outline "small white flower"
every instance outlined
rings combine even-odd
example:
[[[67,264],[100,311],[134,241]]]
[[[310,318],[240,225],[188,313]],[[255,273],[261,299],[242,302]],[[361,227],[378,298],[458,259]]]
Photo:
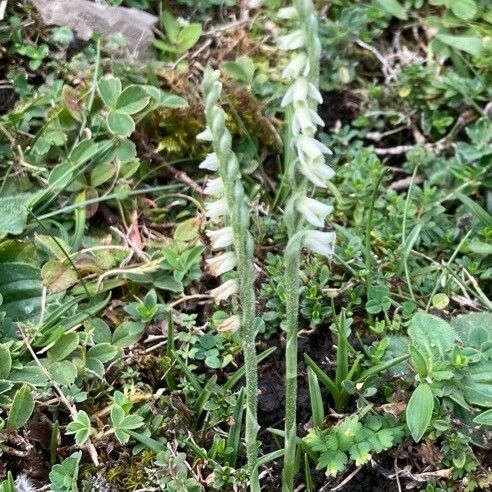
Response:
[[[317,162],[305,163],[301,161],[299,168],[300,172],[310,181],[316,186],[323,188],[327,188],[327,182],[332,179],[335,174],[332,168],[325,164]]]
[[[237,261],[235,253],[231,252],[227,252],[206,260],[207,268],[211,275],[215,276],[219,276],[235,268]]]
[[[225,227],[217,230],[211,231],[207,231],[206,233],[211,243],[211,247],[213,250],[225,248],[231,246],[233,243],[233,234],[232,229],[229,225],[229,227]]]
[[[309,72],[309,62],[307,56],[303,53],[298,53],[292,57],[289,63],[284,69],[282,73],[282,77],[286,79],[297,78],[302,73],[305,77]]]
[[[326,216],[330,214],[333,210],[333,207],[327,204],[321,202],[315,199],[310,198],[306,197],[303,197],[297,201],[296,206],[297,209],[309,223],[317,227],[323,227]]]
[[[310,108],[304,103],[299,102],[294,105],[293,126],[293,131],[295,135],[301,133],[305,135],[312,136],[316,133],[316,125],[324,126],[324,123],[317,113]]]
[[[217,326],[217,331],[220,333],[230,332],[234,332],[238,330],[240,327],[240,319],[238,315],[233,315],[225,320]]]
[[[294,82],[287,90],[281,102],[281,107],[284,107],[293,102],[306,102],[308,95],[309,86],[307,79],[303,77],[298,77]]]
[[[199,168],[213,171],[217,171],[219,167],[219,162],[216,153],[209,153],[205,159],[200,163]]]
[[[239,287],[237,281],[234,279],[230,279],[225,282],[218,287],[210,291],[211,295],[214,297],[217,302],[224,300],[237,293]]]
[[[335,233],[331,232],[324,232],[312,230],[305,232],[304,236],[303,241],[304,246],[311,251],[325,256],[329,257],[333,256],[336,237]]]
[[[298,12],[296,8],[291,6],[292,7],[288,7],[280,8],[278,11],[278,17],[281,19],[294,19],[298,17]]]
[[[211,219],[212,219],[228,214],[229,210],[227,202],[225,198],[223,198],[216,201],[205,204],[206,212],[206,216]]]
[[[293,50],[301,48],[305,45],[305,33],[301,30],[297,30],[286,35],[282,36],[277,39],[277,43],[280,49],[285,50]]]
[[[304,77],[298,77],[295,81],[288,89],[285,94],[283,98],[281,103],[281,107],[284,107],[291,103],[306,103],[308,98],[309,97],[321,104],[322,100],[322,97],[315,85],[310,82]]]
[[[211,141],[213,140],[213,136],[209,128],[207,127],[206,129],[199,133],[196,137],[197,140],[204,141]]]
[[[314,138],[303,135],[299,135],[296,139],[296,144],[298,152],[304,154],[305,159],[311,160],[316,159],[324,154],[332,154],[331,150],[326,146]]]
[[[320,104],[324,101],[323,100],[321,94],[318,89],[313,83],[309,82],[308,87],[308,94],[310,98],[316,101]]]
[[[208,180],[204,189],[203,192],[206,195],[214,195],[219,194],[219,195],[224,193],[224,184],[222,179],[220,178],[216,178],[214,179]]]

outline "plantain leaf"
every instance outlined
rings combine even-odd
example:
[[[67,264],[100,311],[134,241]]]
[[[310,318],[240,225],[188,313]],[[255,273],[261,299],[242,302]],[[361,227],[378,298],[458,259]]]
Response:
[[[420,383],[414,391],[411,397],[406,410],[406,419],[407,425],[415,442],[419,442],[430,424],[434,407],[434,398],[430,386],[426,383]]]

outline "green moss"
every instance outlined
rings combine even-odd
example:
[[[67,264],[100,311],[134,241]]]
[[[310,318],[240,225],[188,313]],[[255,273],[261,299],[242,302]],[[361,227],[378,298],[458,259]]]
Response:
[[[123,490],[132,491],[152,485],[148,470],[153,467],[155,454],[150,451],[146,450],[137,455],[118,462],[107,469],[104,477],[107,482],[117,488],[117,490]]]

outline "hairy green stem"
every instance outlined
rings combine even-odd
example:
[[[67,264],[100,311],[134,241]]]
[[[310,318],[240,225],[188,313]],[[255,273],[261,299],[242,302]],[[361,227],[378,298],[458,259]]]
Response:
[[[255,344],[255,329],[256,303],[254,282],[255,276],[253,259],[254,253],[254,242],[250,232],[249,209],[243,186],[240,177],[239,162],[232,148],[232,137],[225,124],[225,113],[217,103],[221,93],[222,87],[218,79],[218,72],[212,72],[210,68],[205,71],[202,87],[205,99],[207,125],[212,135],[213,148],[218,161],[219,174],[224,184],[224,197],[227,203],[230,216],[230,225],[232,229],[233,244],[237,262],[237,278],[240,303],[240,332],[245,366],[246,396],[245,440],[247,460],[247,469],[250,480],[250,491],[259,492],[260,488],[257,463],[258,448],[257,443],[257,433],[258,429],[257,416],[257,358]]]
[[[286,224],[289,240],[285,252],[285,300],[286,310],[285,389],[285,409],[284,464],[282,476],[282,492],[292,492],[294,488],[294,480],[296,472],[297,422],[296,416],[297,408],[297,371],[299,294],[300,284],[300,258],[303,237],[302,226],[302,218],[295,208],[296,199],[307,194],[307,180],[303,177],[299,179],[296,175],[297,154],[291,148],[294,135],[292,124],[292,108],[288,107],[285,114],[287,123],[285,134],[286,151],[284,155],[284,174],[287,178],[287,187],[290,187],[290,194],[285,207],[284,219]],[[319,61],[321,50],[321,45],[318,36],[318,24],[313,5],[311,0],[294,0],[293,3],[299,15],[299,26],[304,30],[306,39],[306,51],[309,61],[309,72],[306,78],[317,87],[319,80]],[[312,108],[316,110],[316,104],[312,102]]]
[[[298,321],[300,277],[299,278],[300,256],[303,232],[298,232],[292,236],[287,245],[285,253],[285,292],[286,314],[286,338],[285,401],[285,444],[282,492],[290,492],[293,488],[296,466],[297,421],[296,417],[297,407],[297,383]]]

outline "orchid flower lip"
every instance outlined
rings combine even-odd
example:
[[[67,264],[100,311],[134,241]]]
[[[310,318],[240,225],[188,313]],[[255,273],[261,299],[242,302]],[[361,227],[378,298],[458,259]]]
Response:
[[[206,195],[219,195],[224,193],[224,184],[222,178],[219,177],[214,179],[208,180],[202,192]]]
[[[295,142],[298,150],[302,152],[306,155],[311,158],[315,158],[322,154],[327,154],[331,155],[332,151],[325,145],[316,139],[314,138],[303,135],[298,135]]]
[[[211,247],[213,250],[225,248],[231,246],[233,243],[233,236],[232,227],[228,226],[217,230],[211,231],[207,231],[206,233],[211,243]]]
[[[278,38],[277,43],[280,49],[287,50],[295,50],[300,48],[305,45],[305,33],[301,30],[297,30],[285,35]]]
[[[232,333],[238,330],[239,329],[241,325],[240,318],[238,315],[233,315],[223,321],[217,326],[217,330],[219,333],[223,333],[228,332]]]
[[[304,75],[309,72],[309,61],[304,53],[298,53],[293,56],[287,65],[284,69],[282,73],[282,77],[286,79],[291,79],[298,77],[301,73]]]
[[[216,201],[207,203],[205,206],[206,210],[206,216],[212,219],[225,215],[229,213],[229,209],[228,204],[225,198],[222,198]]]
[[[237,293],[239,288],[237,280],[233,279],[230,279],[220,285],[214,289],[210,292],[217,302],[222,301],[227,299],[231,296]]]
[[[302,197],[297,201],[296,206],[297,210],[302,214],[306,221],[313,225],[317,227],[323,227],[326,218],[333,210],[332,206],[311,198],[306,197]]]
[[[300,172],[310,181],[315,185],[322,188],[327,188],[327,182],[332,179],[335,173],[332,168],[324,164],[318,163],[309,163],[301,161],[300,166]]]
[[[234,269],[237,263],[237,259],[235,253],[231,252],[226,252],[219,255],[206,260],[207,267],[212,276],[219,276],[230,271]]]
[[[335,246],[336,236],[334,232],[329,232],[310,230],[304,233],[303,243],[306,248],[315,253],[317,253],[327,257],[331,257],[333,255]]]
[[[216,154],[214,153],[209,153],[204,160],[200,163],[199,168],[213,171],[217,171],[219,167],[219,162]]]
[[[209,128],[207,127],[206,129],[199,133],[196,137],[197,140],[204,141],[212,141],[213,139],[212,133],[211,132]]]

